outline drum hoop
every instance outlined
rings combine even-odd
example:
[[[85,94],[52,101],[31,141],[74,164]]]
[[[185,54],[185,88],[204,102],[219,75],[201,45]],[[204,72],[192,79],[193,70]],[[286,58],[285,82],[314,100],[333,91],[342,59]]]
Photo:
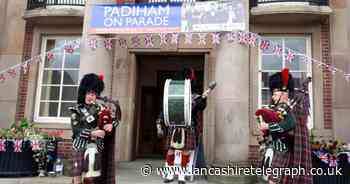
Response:
[[[184,89],[185,87],[184,92],[184,108],[185,114],[184,112],[185,118],[185,125],[190,126],[191,124],[191,108],[192,110],[191,104],[192,106],[191,99],[191,85],[190,80],[186,79],[185,82]],[[189,109],[186,108],[188,107]]]
[[[189,79],[189,123],[191,124],[189,124],[191,127],[192,119],[192,89],[191,82]]]
[[[163,114],[166,127],[167,126],[171,125],[170,124],[169,119],[168,108],[168,104],[169,88],[170,82],[172,81],[171,79],[167,79],[164,86],[163,104],[163,108],[164,112]]]

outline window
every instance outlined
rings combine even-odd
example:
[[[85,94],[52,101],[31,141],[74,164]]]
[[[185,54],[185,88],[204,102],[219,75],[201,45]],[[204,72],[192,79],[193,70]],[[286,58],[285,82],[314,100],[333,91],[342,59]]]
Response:
[[[78,39],[78,37],[44,37],[42,44],[42,53],[52,50],[54,54],[53,59],[49,61],[43,53],[43,61],[40,65],[35,110],[35,121],[42,122],[69,122],[70,113],[68,111],[68,107],[72,106],[76,103],[78,86],[80,59],[80,48],[76,49],[72,54],[65,52],[64,45],[68,42]]]
[[[286,61],[287,48],[292,49],[300,54],[311,55],[310,37],[295,37],[290,36],[286,37],[266,37],[270,40],[277,44],[282,45],[284,52],[282,57],[275,55],[271,46],[270,49],[264,51],[260,50],[259,53],[259,99],[259,107],[267,106],[271,102],[271,97],[268,80],[271,75],[282,70],[284,68],[289,68],[290,72],[293,76],[295,84],[295,88],[300,88],[302,83],[307,77],[312,76],[312,65],[302,61],[302,57],[300,55],[296,55],[295,59],[291,62]],[[311,111],[309,119],[309,128],[311,128],[313,124],[312,119],[312,101],[312,89],[310,84],[309,87],[310,95]]]

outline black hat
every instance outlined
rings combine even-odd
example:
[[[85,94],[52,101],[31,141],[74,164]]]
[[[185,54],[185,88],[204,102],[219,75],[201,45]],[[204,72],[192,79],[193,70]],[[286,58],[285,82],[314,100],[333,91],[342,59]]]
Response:
[[[191,81],[195,81],[196,79],[195,72],[193,68],[188,67],[184,67],[181,71],[175,74],[175,79],[180,80],[190,79]]]
[[[86,103],[85,102],[85,97],[87,93],[88,92],[92,91],[94,92],[99,96],[104,89],[103,75],[101,75],[99,76],[93,73],[92,73],[84,75],[81,81],[78,90],[78,104]]]
[[[175,78],[173,79],[178,80],[184,80],[189,79],[191,82],[191,90],[192,92],[196,92],[198,89],[197,82],[196,78],[195,71],[193,68],[189,67],[184,67],[183,69],[175,74]]]
[[[289,72],[289,69],[285,68],[280,72],[278,72],[269,77],[269,87],[271,92],[273,92],[275,90],[282,91],[286,91],[292,93],[294,92],[294,81],[292,76]]]

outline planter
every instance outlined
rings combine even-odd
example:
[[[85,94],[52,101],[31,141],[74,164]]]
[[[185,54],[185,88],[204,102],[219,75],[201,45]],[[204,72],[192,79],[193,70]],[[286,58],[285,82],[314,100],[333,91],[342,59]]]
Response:
[[[349,184],[350,182],[350,165],[348,161],[348,155],[346,154],[339,154],[338,157],[339,162],[338,163],[338,168],[341,168],[342,176],[325,176],[327,175],[319,176],[314,176],[313,178],[314,182],[312,183],[317,184]],[[312,154],[312,162],[313,168],[322,168],[323,172],[324,173],[328,173],[328,169],[329,170],[335,174],[336,172],[334,168],[334,171],[329,169],[332,168],[327,164],[323,162],[314,154]]]
[[[37,164],[34,160],[33,157],[33,153],[30,145],[30,141],[27,141],[23,142],[22,147],[22,152],[14,152],[13,143],[14,145],[13,141],[7,141],[6,144],[6,151],[4,152],[0,152],[0,176],[7,176],[11,177],[20,176],[33,176],[37,175]]]

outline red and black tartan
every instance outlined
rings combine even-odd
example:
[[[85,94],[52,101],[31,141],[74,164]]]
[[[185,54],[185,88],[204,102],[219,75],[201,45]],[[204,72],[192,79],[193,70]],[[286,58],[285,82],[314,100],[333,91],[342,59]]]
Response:
[[[81,176],[83,171],[84,154],[84,151],[77,151],[73,149],[72,156],[73,165],[72,174],[73,178],[75,176]]]
[[[116,172],[115,163],[115,132],[114,130],[113,133],[109,134],[106,135],[104,139],[104,148],[101,154],[102,154],[102,166],[101,176],[97,178],[93,178],[93,182],[92,180],[91,183],[98,184],[115,184],[115,175],[116,177],[115,170]],[[84,157],[84,151],[77,151],[73,150],[73,165],[72,176],[81,176],[83,171]]]
[[[305,169],[306,175],[298,175],[293,177],[289,175],[276,178],[270,177],[268,178],[270,179],[278,184],[312,184],[313,180],[312,176],[308,174],[312,167],[311,149],[309,139],[309,132],[307,126],[307,115],[303,114],[299,112],[295,112],[296,122],[296,126],[294,130],[294,143],[293,147],[291,151],[286,153],[280,153],[275,151],[272,163],[272,168],[301,168]]]
[[[116,169],[115,164],[115,158],[115,127],[112,132],[113,133],[108,133],[104,138],[104,148],[102,152],[102,170],[100,178],[100,183],[103,184],[115,184]]]
[[[284,152],[274,151],[273,159],[272,160],[271,167],[272,169],[277,168],[289,168],[289,164],[291,159],[291,155],[292,155],[290,151]],[[270,174],[269,179],[277,184],[285,184],[285,182],[287,179],[287,177],[283,175],[271,175]]]
[[[294,150],[291,161],[289,164],[290,167],[297,168],[304,168],[306,173],[305,174],[307,175],[298,175],[293,177],[289,176],[288,175],[287,180],[284,184],[312,184],[313,180],[312,176],[307,174],[311,169],[312,168],[312,164],[311,149],[309,139],[309,132],[307,126],[307,115],[304,115],[299,113],[295,113],[296,115],[297,122],[296,127],[294,131]]]
[[[192,99],[192,117],[196,124],[195,126],[188,127],[184,128],[185,130],[185,145],[183,149],[186,150],[195,150],[197,146],[197,140],[200,135],[201,137],[202,131],[203,133],[203,128],[202,111],[205,109],[206,105],[206,99],[201,98],[199,95],[193,94]],[[170,148],[171,138],[175,127],[168,127],[166,140],[166,144],[165,149],[167,150],[172,148]]]
[[[195,130],[194,128],[184,128],[185,130],[185,145],[183,149],[186,150],[194,150],[196,148],[196,144],[197,140]],[[166,145],[166,149],[173,149],[170,146],[172,135],[175,128],[176,127],[169,127],[167,136],[166,141],[167,139]]]

